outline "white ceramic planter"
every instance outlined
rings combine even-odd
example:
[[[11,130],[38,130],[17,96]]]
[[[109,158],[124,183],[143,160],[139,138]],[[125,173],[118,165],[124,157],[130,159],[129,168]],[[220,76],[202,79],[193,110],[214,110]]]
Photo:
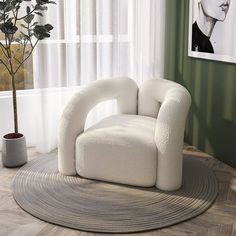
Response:
[[[16,167],[21,166],[27,162],[27,156],[26,143],[25,136],[21,134],[17,135],[20,137],[14,138],[7,138],[12,134],[9,134],[2,137],[2,162],[5,167]]]

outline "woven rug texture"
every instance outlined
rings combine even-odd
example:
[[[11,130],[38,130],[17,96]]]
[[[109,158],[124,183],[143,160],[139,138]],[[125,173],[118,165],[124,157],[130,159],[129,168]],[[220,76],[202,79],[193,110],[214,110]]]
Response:
[[[17,172],[13,184],[13,195],[17,203],[27,212],[38,218],[51,223],[84,231],[110,233],[124,233],[146,231],[170,226],[187,220],[197,216],[207,210],[215,200],[218,192],[218,186],[217,181],[212,171],[200,161],[190,157],[184,158],[183,175],[183,185],[179,190],[172,192],[167,192],[161,191],[155,188],[141,188],[98,181],[85,179],[78,176],[64,176],[58,173],[57,162],[57,156],[54,154],[44,157],[37,158],[24,166]]]

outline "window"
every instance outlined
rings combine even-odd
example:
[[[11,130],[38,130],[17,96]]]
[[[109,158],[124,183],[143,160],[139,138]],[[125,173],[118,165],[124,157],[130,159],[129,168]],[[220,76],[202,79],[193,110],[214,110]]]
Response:
[[[50,39],[44,40],[37,45],[36,50],[36,56],[30,57],[16,75],[17,89],[22,89],[43,88],[73,86],[83,84],[83,79],[86,81],[92,80],[99,76],[105,77],[111,76],[114,71],[125,70],[120,74],[127,74],[126,68],[129,62],[128,55],[130,48],[129,22],[128,12],[131,1],[123,0],[72,0],[68,1],[65,0],[61,1],[57,1],[57,5],[49,6],[47,13],[47,17],[36,19],[42,24],[51,23],[54,27]],[[0,64],[0,91],[4,91],[11,90],[11,81],[7,72]],[[13,47],[16,58],[22,49],[20,45],[14,45]],[[0,34],[0,40],[4,40],[3,34]],[[5,57],[0,50],[0,58]],[[54,77],[53,79],[48,77]]]
[[[33,87],[33,70],[32,57],[28,59],[28,60],[19,70],[17,73],[15,78],[16,82],[16,89],[19,90],[28,89],[32,89]],[[11,80],[11,78],[7,70],[4,66],[0,64],[0,91],[7,91],[12,89]],[[17,63],[16,59],[17,59],[20,60],[20,56],[22,51],[22,46],[17,44],[13,44],[15,45],[12,45],[12,50],[14,54],[15,59],[16,58],[13,62],[13,66],[16,67],[18,63]],[[9,63],[8,62],[2,50],[0,50],[0,58],[7,64]],[[4,37],[3,33],[0,33],[0,42],[5,43]],[[27,51],[27,46],[26,49]]]

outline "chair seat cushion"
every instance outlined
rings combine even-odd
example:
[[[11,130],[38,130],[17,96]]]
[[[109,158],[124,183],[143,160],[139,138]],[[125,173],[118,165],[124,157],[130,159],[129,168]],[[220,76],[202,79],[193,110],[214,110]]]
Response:
[[[157,159],[157,150],[154,138],[156,119],[147,116],[131,115],[125,115],[115,115],[104,119],[88,129],[76,139],[76,170],[79,175],[88,178],[118,183],[140,186],[147,187],[154,186],[156,181]]]

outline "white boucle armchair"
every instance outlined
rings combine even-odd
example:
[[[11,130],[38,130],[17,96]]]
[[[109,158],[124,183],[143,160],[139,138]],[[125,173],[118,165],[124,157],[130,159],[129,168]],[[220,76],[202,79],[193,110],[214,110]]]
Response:
[[[187,115],[191,102],[191,98],[189,92],[182,86],[172,81],[161,79],[153,79],[144,81],[139,88],[133,80],[128,78],[115,78],[95,81],[90,83],[73,96],[64,109],[60,122],[58,138],[58,164],[59,172],[65,175],[79,175],[86,178],[138,186],[147,187],[155,186],[162,190],[170,191],[178,189],[182,183],[182,153],[185,123]],[[87,115],[92,108],[99,103],[110,99],[116,99],[118,114],[106,118],[86,130],[84,130]]]

